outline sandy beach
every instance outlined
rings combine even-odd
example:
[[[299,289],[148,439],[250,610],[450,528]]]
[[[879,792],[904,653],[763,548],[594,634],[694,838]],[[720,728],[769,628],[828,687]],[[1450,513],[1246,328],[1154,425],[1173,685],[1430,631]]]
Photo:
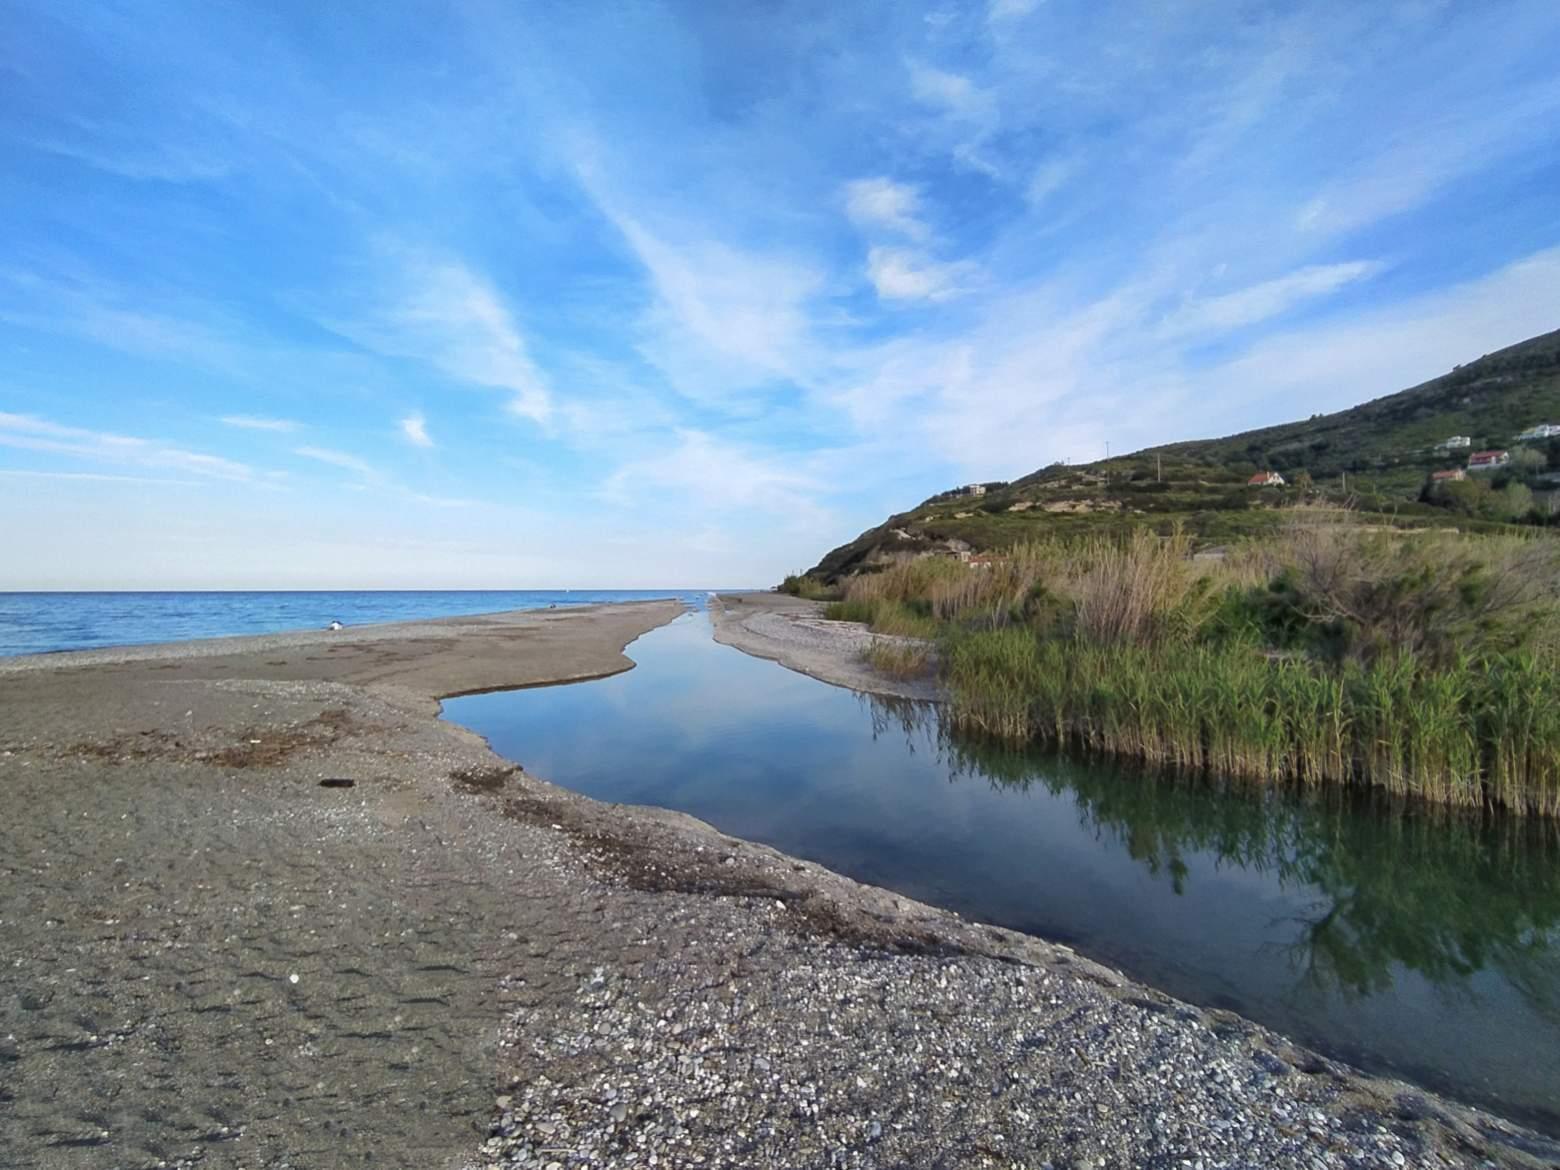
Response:
[[[623,647],[683,611],[660,601],[0,661],[0,1164],[18,1167],[655,1166],[1390,1167],[1560,1164],[1560,1145],[1482,1113],[1336,1065],[1238,1017],[1184,1005],[1048,942],[972,923],[664,811],[602,804],[567,792],[494,755],[478,737],[438,718],[440,697],[602,676],[631,666]],[[843,685],[884,689],[859,663],[860,646],[802,602],[749,595],[717,608],[719,639]]]

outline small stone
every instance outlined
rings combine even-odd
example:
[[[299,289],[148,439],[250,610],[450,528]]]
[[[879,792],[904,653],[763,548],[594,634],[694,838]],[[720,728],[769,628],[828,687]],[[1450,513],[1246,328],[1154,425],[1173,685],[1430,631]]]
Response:
[[[508,1095],[499,1095],[495,1101],[496,1107],[501,1110],[507,1110],[510,1106],[512,1102],[512,1096]]]
[[[610,1115],[613,1121],[620,1124],[626,1120],[628,1113],[627,1105],[620,1101],[612,1105]]]

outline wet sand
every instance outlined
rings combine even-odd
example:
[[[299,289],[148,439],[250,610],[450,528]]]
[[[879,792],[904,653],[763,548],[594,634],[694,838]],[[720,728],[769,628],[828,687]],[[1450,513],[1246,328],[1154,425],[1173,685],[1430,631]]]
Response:
[[[596,676],[628,667],[623,645],[682,611],[672,601],[0,661],[0,1165],[20,1167],[616,1165],[1077,1166],[1268,1164],[1272,1166],[1554,1164],[1556,1145],[1482,1114],[1330,1064],[1243,1020],[1187,1007],[1043,941],[976,925],[725,835],[679,814],[601,804],[560,790],[494,756],[476,736],[436,719],[438,696]]]

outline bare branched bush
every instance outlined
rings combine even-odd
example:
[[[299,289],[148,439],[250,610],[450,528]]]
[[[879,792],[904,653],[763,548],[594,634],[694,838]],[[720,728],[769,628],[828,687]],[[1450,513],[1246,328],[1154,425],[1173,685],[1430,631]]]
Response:
[[[1145,529],[1139,529],[1124,543],[1100,541],[1085,549],[1084,570],[1069,584],[1076,606],[1076,627],[1078,636],[1106,644],[1126,642],[1150,643],[1171,632],[1190,632],[1176,627],[1198,620],[1186,603],[1207,587],[1190,559],[1190,541],[1182,532],[1163,539]]]
[[[1275,552],[1279,559],[1278,578],[1293,584],[1294,604],[1309,621],[1347,633],[1341,649],[1350,656],[1367,660],[1387,653],[1412,655],[1433,663],[1448,664],[1457,656],[1510,650],[1523,646],[1552,650],[1557,641],[1556,612],[1560,597],[1560,546],[1551,540],[1516,537],[1464,537],[1442,534],[1404,534],[1362,531],[1345,527],[1292,529]]]

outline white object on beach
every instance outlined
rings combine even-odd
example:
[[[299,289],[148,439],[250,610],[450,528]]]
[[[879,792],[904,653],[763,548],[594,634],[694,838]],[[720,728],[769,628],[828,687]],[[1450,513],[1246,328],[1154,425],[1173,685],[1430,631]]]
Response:
[[[343,623],[338,620],[332,620],[326,628],[333,631],[344,629]]]

